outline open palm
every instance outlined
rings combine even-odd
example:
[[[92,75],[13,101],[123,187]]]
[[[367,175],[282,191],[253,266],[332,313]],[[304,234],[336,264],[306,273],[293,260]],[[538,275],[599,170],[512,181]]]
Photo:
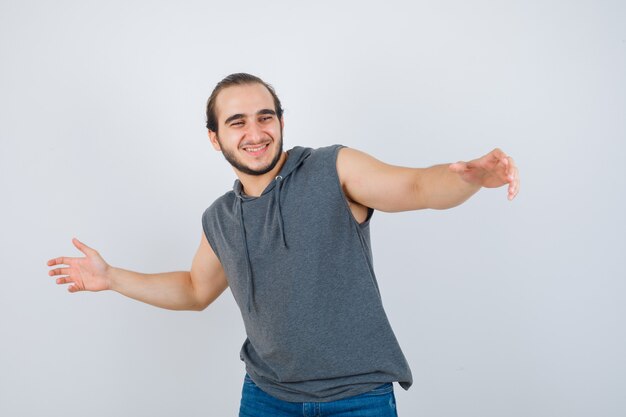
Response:
[[[108,278],[107,273],[110,267],[104,260],[97,251],[91,248],[75,238],[71,240],[75,247],[85,254],[85,257],[78,258],[74,257],[59,257],[52,259],[47,262],[47,266],[57,266],[48,272],[50,276],[60,276],[56,281],[57,284],[73,284],[68,287],[68,292],[87,291],[98,291],[110,289],[110,281]]]

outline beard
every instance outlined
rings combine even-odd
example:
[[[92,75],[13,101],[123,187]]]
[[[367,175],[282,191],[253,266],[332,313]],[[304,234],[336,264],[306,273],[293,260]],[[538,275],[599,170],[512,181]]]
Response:
[[[276,153],[269,164],[264,167],[257,169],[253,169],[248,166],[243,164],[237,157],[235,153],[237,151],[232,151],[228,150],[223,147],[218,134],[217,139],[222,149],[222,153],[227,162],[234,168],[239,171],[248,175],[259,176],[271,171],[279,161],[283,151],[282,129],[281,127],[279,142],[278,140],[279,145]]]

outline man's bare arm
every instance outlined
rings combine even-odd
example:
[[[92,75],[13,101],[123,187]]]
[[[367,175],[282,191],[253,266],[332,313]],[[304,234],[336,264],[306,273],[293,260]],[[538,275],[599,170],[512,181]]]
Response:
[[[144,274],[113,267],[107,264],[97,251],[73,238],[74,245],[86,256],[82,258],[60,257],[48,261],[48,266],[58,266],[48,272],[52,276],[60,276],[56,279],[57,284],[71,284],[68,288],[68,292],[112,290],[134,299],[159,307],[174,310],[202,310],[215,300],[228,286],[224,271],[218,259],[203,234],[190,271],[182,271],[152,274]]]
[[[395,166],[384,163],[358,150],[343,147],[339,152],[337,160],[337,168],[341,184],[347,197],[358,203],[381,211],[392,212],[429,208],[436,209],[444,209],[456,206],[464,202],[482,187],[497,187],[508,184],[508,198],[513,199],[519,191],[518,171],[513,160],[498,148],[483,157],[467,162],[459,162],[452,164],[437,165],[427,168],[411,168]]]

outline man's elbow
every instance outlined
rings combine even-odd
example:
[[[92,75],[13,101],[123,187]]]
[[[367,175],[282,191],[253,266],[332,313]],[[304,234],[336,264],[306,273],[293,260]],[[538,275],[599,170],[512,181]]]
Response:
[[[187,310],[192,311],[197,311],[199,312],[205,310],[211,303],[210,301],[201,299],[201,298],[196,297],[193,302],[192,304],[187,307]]]
[[[226,288],[218,288],[203,295],[197,296],[194,305],[192,306],[192,310],[197,311],[203,311],[208,307],[223,293]]]
[[[200,312],[205,310],[211,303],[200,303],[202,304],[197,304],[193,310],[193,311],[197,311]]]

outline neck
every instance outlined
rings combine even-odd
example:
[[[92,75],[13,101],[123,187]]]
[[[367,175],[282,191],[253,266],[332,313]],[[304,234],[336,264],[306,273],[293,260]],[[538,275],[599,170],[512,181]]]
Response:
[[[253,197],[258,197],[269,184],[277,176],[284,164],[287,158],[287,153],[283,151],[275,167],[270,171],[261,175],[252,175],[243,173],[234,168],[236,174],[243,186],[243,190],[246,195]]]

